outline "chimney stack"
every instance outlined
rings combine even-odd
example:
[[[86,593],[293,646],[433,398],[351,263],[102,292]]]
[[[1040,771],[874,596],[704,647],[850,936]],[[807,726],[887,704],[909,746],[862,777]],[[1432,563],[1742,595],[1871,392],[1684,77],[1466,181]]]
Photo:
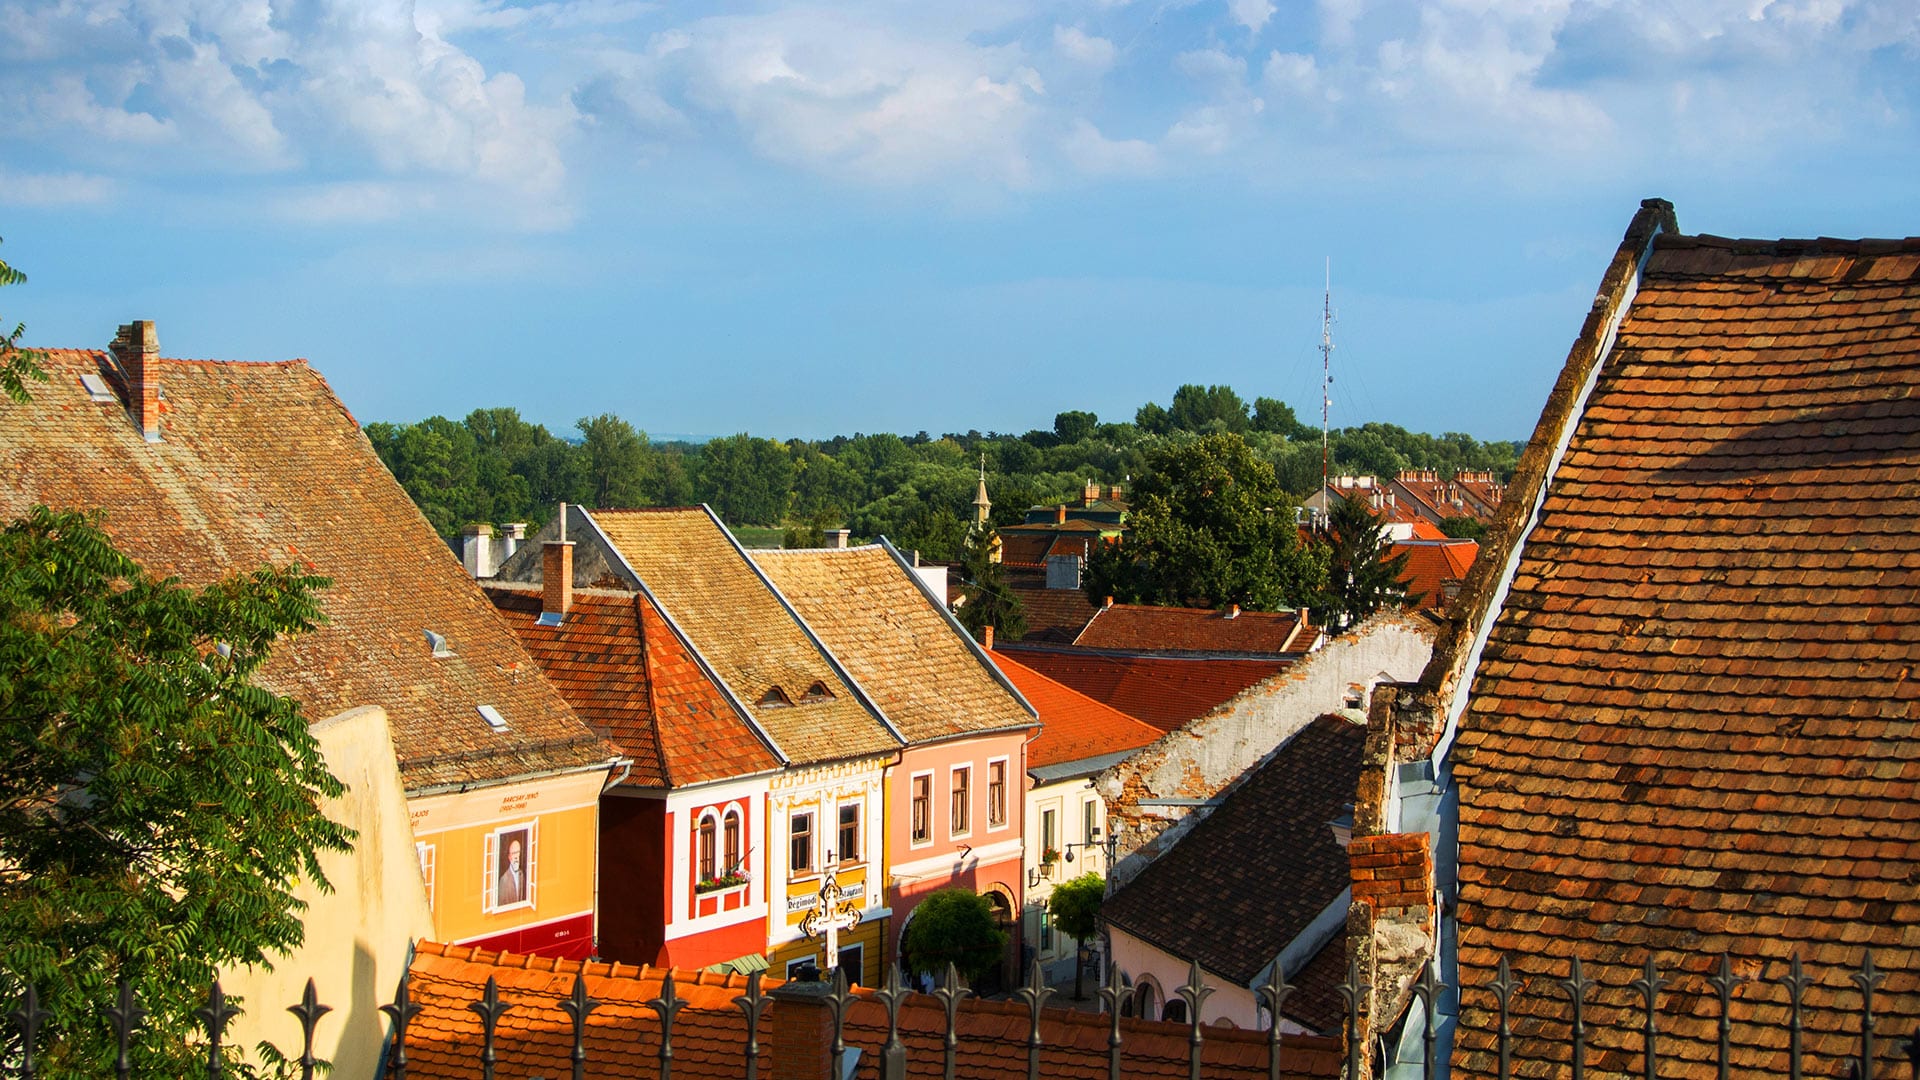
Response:
[[[1086,483],[1083,491],[1084,501],[1089,504],[1098,500],[1100,492],[1100,486],[1094,479],[1089,478]]]
[[[993,625],[988,625],[982,628],[982,636],[981,643],[983,647],[988,650],[992,650],[994,646],[995,632]]]
[[[502,564],[514,555],[521,541],[525,539],[527,526],[525,522],[507,523],[503,528],[502,550],[499,560]]]
[[[141,320],[120,326],[111,346],[111,350],[124,375],[127,388],[127,406],[131,420],[147,442],[161,442],[158,371],[159,352],[154,322]]]
[[[849,547],[850,529],[843,528],[825,531],[829,548],[844,549]]]
[[[773,989],[769,995],[774,1001],[772,1032],[767,1045],[772,1080],[840,1080],[840,1062],[834,1061],[832,1020],[827,1001],[833,988],[826,982],[793,980]]]
[[[1056,524],[1064,524],[1067,520],[1067,513],[1068,509],[1067,505],[1063,503],[1056,507]]]
[[[493,577],[496,569],[491,544],[492,526],[484,523],[476,523],[465,527],[463,545],[463,561],[469,576],[477,579]]]
[[[1241,614],[1241,607],[1236,603],[1230,605],[1225,617],[1230,620],[1235,619]]]
[[[573,543],[566,540],[566,504],[561,502],[559,513],[560,523],[559,540],[544,542],[542,556],[543,598],[541,622],[556,626],[570,609],[573,590]]]

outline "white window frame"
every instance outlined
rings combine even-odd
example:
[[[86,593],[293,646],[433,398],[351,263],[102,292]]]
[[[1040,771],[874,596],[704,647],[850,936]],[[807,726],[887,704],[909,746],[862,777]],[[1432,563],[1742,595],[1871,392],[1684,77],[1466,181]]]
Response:
[[[987,832],[1003,831],[1010,828],[1013,815],[1012,774],[1009,757],[1003,756],[987,760],[987,780],[986,791],[987,813]],[[996,824],[993,819],[993,770],[996,765],[1001,766],[1001,820]]]
[[[947,806],[948,810],[949,840],[967,839],[973,835],[973,812],[972,800],[975,789],[972,783],[973,771],[972,762],[949,766],[949,784]],[[965,806],[966,810],[965,829],[958,831],[953,829],[953,811],[955,804],[956,785],[955,780],[958,773],[966,773],[967,779]]]
[[[1090,797],[1082,799],[1081,843],[1091,845],[1087,850],[1095,850],[1098,846],[1092,834],[1093,830],[1104,827],[1100,809],[1103,801],[1096,797]]]
[[[434,843],[423,841],[416,841],[416,855],[419,861],[428,906],[431,913],[435,905],[437,861],[437,849]]]
[[[907,819],[910,848],[923,848],[933,844],[936,832],[932,827],[933,770],[925,770],[912,773],[909,777]],[[913,805],[917,783],[921,778],[925,779],[927,794],[927,811],[925,820],[926,828],[924,837],[916,837],[913,832]]]
[[[537,908],[539,880],[538,865],[538,818],[495,827],[485,835],[482,877],[483,912],[490,914]],[[523,859],[527,883],[527,898],[514,904],[499,905],[495,902],[502,838],[507,834],[525,831],[527,837]]]

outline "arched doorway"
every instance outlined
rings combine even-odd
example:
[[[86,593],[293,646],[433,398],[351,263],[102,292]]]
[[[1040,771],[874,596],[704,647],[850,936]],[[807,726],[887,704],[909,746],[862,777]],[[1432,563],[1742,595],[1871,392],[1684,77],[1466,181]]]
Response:
[[[1007,936],[1001,963],[982,977],[975,991],[982,996],[1003,994],[1022,984],[1024,974],[1019,971],[1020,942],[1021,938],[1013,897],[1002,885],[992,883],[982,894],[992,910],[995,927]]]

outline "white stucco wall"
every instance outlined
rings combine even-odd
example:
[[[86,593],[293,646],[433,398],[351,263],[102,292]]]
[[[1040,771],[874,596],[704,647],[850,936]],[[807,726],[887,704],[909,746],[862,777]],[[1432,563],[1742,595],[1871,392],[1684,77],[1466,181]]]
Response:
[[[1436,627],[1418,613],[1377,615],[1298,662],[1167,735],[1095,778],[1120,839],[1120,858],[1112,875],[1116,887],[1139,872],[1163,846],[1205,815],[1202,807],[1152,805],[1142,800],[1165,799],[1210,800],[1318,716],[1352,705],[1363,710],[1373,687],[1383,681],[1401,682],[1417,679],[1431,656]]]
[[[316,1056],[332,1060],[335,1077],[367,1077],[376,1072],[386,1019],[377,1006],[390,1000],[407,965],[412,941],[432,937],[433,923],[414,845],[409,816],[384,709],[369,706],[352,709],[310,725],[330,771],[347,787],[344,796],[326,805],[327,816],[358,831],[350,853],[324,853],[319,862],[334,890],[327,894],[304,882],[295,892],[306,903],[304,944],[291,955],[275,961],[273,971],[253,968],[222,972],[222,987],[245,998],[245,1011],[230,1027],[230,1043],[251,1049],[259,1040],[269,1040],[290,1056],[300,1054],[300,1025],[284,1008],[299,1001],[307,979],[313,977],[321,1003],[334,1006],[317,1027]]]

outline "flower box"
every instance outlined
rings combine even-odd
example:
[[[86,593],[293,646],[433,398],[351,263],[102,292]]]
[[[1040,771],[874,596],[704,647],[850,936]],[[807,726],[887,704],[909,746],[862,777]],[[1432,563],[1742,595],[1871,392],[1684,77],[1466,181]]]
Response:
[[[729,875],[697,882],[695,886],[696,895],[720,891],[745,885],[751,880],[748,875],[743,873]]]

